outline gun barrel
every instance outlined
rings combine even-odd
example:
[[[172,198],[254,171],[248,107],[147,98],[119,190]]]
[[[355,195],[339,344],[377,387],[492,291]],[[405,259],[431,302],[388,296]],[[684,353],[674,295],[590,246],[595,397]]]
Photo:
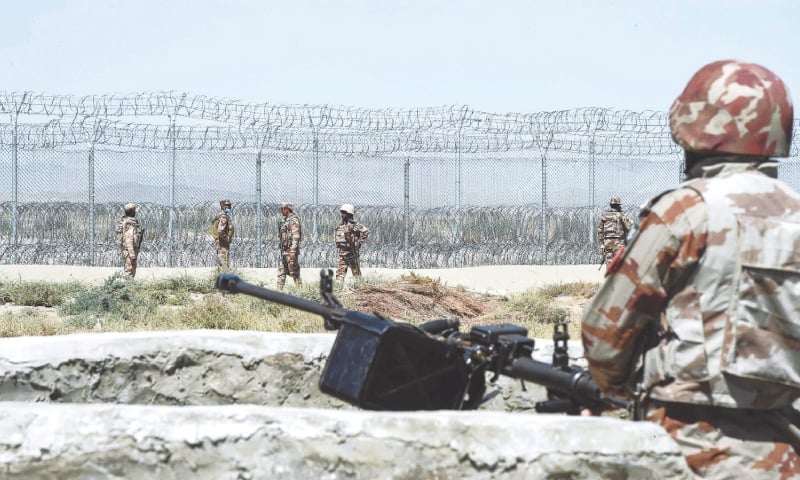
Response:
[[[230,274],[222,274],[217,277],[215,285],[216,288],[225,293],[241,293],[315,314],[326,317],[331,315],[332,309],[327,306],[322,304],[254,285],[243,280],[236,275]]]
[[[562,393],[569,396],[593,403],[600,403],[619,408],[625,408],[629,405],[626,400],[604,395],[591,378],[587,371],[574,367],[572,373],[553,367],[551,364],[535,360],[529,357],[521,357],[513,360],[511,364],[506,366],[503,373],[511,377],[527,380]]]

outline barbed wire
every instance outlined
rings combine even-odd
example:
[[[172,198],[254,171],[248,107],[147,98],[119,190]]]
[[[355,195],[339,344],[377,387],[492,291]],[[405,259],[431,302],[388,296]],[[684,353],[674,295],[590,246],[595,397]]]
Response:
[[[658,134],[618,134],[613,137],[602,135],[587,137],[564,134],[514,135],[462,135],[458,137],[435,132],[385,132],[377,135],[364,132],[312,132],[282,131],[278,128],[262,136],[230,127],[188,126],[174,127],[99,120],[92,124],[73,122],[66,124],[59,121],[52,121],[45,124],[18,124],[15,132],[12,124],[0,123],[0,147],[13,145],[15,133],[17,149],[30,150],[89,145],[154,150],[192,150],[199,151],[244,150],[249,151],[272,150],[303,152],[317,151],[323,153],[350,154],[389,154],[399,152],[418,152],[423,153],[444,152],[482,153],[535,150],[624,155],[664,155],[680,151],[665,131]]]
[[[8,114],[11,121],[0,124],[0,147],[15,142],[19,149],[51,148],[88,144],[127,148],[197,150],[251,150],[266,149],[363,154],[384,154],[398,152],[487,152],[543,150],[583,153],[596,152],[624,155],[657,155],[674,153],[676,148],[666,133],[667,118],[663,112],[648,111],[642,112],[594,108],[532,113],[490,113],[476,110],[466,105],[400,109],[376,109],[323,105],[297,105],[253,104],[233,100],[168,92],[159,92],[130,95],[98,95],[82,96],[36,94],[31,92],[0,92],[0,113]],[[177,124],[176,117],[195,121],[190,125]],[[46,121],[30,121],[30,117],[43,117]],[[162,118],[161,123],[150,123],[154,118]],[[143,117],[141,122],[130,117]]]
[[[413,209],[385,206],[367,206],[359,209],[358,218],[373,232],[361,251],[362,266],[429,268],[499,264],[592,263],[599,260],[597,249],[583,240],[595,214],[584,208],[552,208],[545,213],[546,238],[542,239],[541,210],[535,205],[513,207],[489,207]],[[88,206],[83,203],[55,202],[18,204],[22,221],[18,225],[18,243],[16,253],[18,263],[119,266],[121,257],[116,242],[115,226],[121,214],[121,207],[117,202],[93,205],[95,221],[93,241],[86,220]],[[208,227],[217,207],[211,203],[181,205],[171,246],[168,236],[169,206],[141,203],[138,218],[146,232],[139,266],[161,266],[169,264],[186,267],[215,265],[216,255]],[[236,233],[231,251],[234,265],[242,267],[278,266],[277,234],[278,204],[240,203],[234,214]],[[335,267],[337,252],[334,246],[333,230],[338,222],[338,205],[296,205],[305,229],[300,258],[302,267]],[[10,242],[0,241],[0,263],[9,263],[12,252]],[[315,241],[309,233],[311,220],[315,215],[318,220],[320,234]],[[12,206],[11,202],[0,203],[0,218],[8,218]],[[265,227],[259,239],[256,226],[259,214]],[[455,222],[461,225],[456,236]]]
[[[176,116],[223,123],[238,126],[278,125],[284,128],[310,129],[315,128],[339,128],[370,132],[402,129],[445,130],[469,129],[479,133],[502,134],[527,134],[544,130],[567,132],[610,130],[641,132],[658,130],[666,124],[666,115],[662,112],[648,111],[644,112],[591,108],[535,113],[490,113],[476,110],[466,105],[395,109],[371,109],[330,105],[286,105],[263,103],[247,103],[235,100],[169,91],[123,95],[92,95],[82,96],[41,94],[30,92],[0,92],[0,113],[65,117],[83,117]]]

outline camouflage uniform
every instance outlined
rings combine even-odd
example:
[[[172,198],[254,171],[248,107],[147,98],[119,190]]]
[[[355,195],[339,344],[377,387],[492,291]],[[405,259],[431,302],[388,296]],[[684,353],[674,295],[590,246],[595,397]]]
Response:
[[[601,249],[607,267],[610,265],[612,260],[618,251],[626,245],[628,235],[633,225],[632,219],[621,210],[619,199],[615,197],[610,200],[611,208],[602,214],[596,225],[597,238],[600,244]]]
[[[349,216],[345,221],[344,216],[341,224],[336,227],[334,234],[335,244],[338,250],[336,279],[343,282],[348,268],[350,268],[354,277],[361,276],[359,261],[359,254],[362,243],[367,240],[370,233],[369,229],[352,218],[353,213],[353,209],[352,205],[346,204],[342,206],[343,209],[350,207]],[[348,210],[340,210],[344,212]]]
[[[653,199],[641,212],[638,231],[583,314],[582,333],[585,352],[593,378],[604,392],[641,400],[641,415],[662,425],[684,451],[689,466],[700,477],[789,478],[800,475],[798,419],[791,403],[800,396],[800,326],[796,311],[800,302],[800,195],[776,178],[776,164],[765,161],[767,156],[787,156],[791,134],[792,109],[787,93],[783,102],[771,92],[780,109],[762,105],[763,89],[753,88],[753,77],[768,76],[767,88],[783,88],[781,81],[760,66],[719,61],[701,69],[669,112],[674,139],[687,150],[688,182]],[[684,98],[708,91],[708,104],[723,98],[731,106],[707,114],[703,102]],[[712,86],[705,90],[688,87],[703,79]],[[740,97],[756,93],[752,103]]]
[[[217,214],[212,221],[212,225],[211,232],[215,242],[215,247],[217,251],[217,266],[221,268],[227,268],[229,265],[229,257],[230,247],[234,233],[234,227],[231,216],[228,212],[232,203],[228,200],[222,200],[220,204],[222,211]]]
[[[278,227],[279,235],[279,242],[281,254],[281,259],[278,269],[277,286],[282,289],[285,285],[287,273],[292,277],[296,285],[302,285],[300,274],[299,257],[299,247],[302,236],[302,231],[300,219],[291,209],[291,204],[284,203],[282,206],[282,213],[284,208],[288,209],[285,216],[281,220]]]
[[[135,204],[125,204],[125,213],[118,222],[116,229],[117,239],[122,256],[123,268],[123,276],[129,280],[135,277],[143,232],[135,215],[137,208]]]

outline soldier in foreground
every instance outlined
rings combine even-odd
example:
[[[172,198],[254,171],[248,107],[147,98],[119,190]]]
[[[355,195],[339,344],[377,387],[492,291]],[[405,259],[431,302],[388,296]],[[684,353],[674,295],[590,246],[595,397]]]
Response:
[[[340,206],[341,224],[336,227],[334,234],[335,244],[338,250],[337,268],[335,276],[337,281],[343,283],[348,267],[350,268],[354,277],[361,276],[359,261],[359,254],[362,243],[367,240],[370,232],[368,228],[354,220],[354,206],[350,204],[344,204]]]
[[[115,230],[119,247],[121,252],[123,265],[123,276],[127,279],[132,279],[135,277],[139,253],[144,232],[136,218],[136,214],[138,210],[138,206],[133,203],[124,204],[124,214],[118,222]]]
[[[632,219],[622,211],[622,205],[619,197],[612,197],[609,202],[610,209],[602,214],[597,223],[596,228],[597,236],[607,269],[617,252],[626,245],[628,235],[633,225]]]
[[[780,78],[760,65],[722,60],[703,67],[693,77],[668,112],[673,140],[685,150],[686,182],[652,199],[642,210],[638,232],[610,270],[608,277],[583,314],[582,333],[585,353],[593,379],[605,393],[629,397],[640,403],[636,415],[662,425],[681,447],[692,470],[703,478],[789,478],[800,474],[800,437],[792,402],[800,396],[800,262],[797,254],[800,243],[800,196],[777,178],[777,164],[768,158],[789,156],[793,117],[791,100]]]
[[[295,285],[302,285],[300,274],[299,257],[299,248],[302,237],[302,231],[300,219],[293,211],[293,204],[286,202],[281,205],[280,211],[283,218],[280,220],[278,228],[279,242],[281,257],[278,268],[277,287],[283,290],[286,280],[287,273],[293,278]]]
[[[231,200],[220,200],[220,205],[221,211],[216,214],[211,223],[210,232],[214,240],[217,253],[217,268],[227,268],[229,265],[229,256],[231,243],[234,235],[234,225],[232,221],[232,207]]]

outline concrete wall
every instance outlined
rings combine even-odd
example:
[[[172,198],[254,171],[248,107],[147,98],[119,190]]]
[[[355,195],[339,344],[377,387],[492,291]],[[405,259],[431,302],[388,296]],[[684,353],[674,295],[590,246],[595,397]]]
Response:
[[[223,331],[188,331],[98,334],[0,339],[0,478],[276,478],[506,478],[691,478],[678,448],[658,426],[609,418],[584,418],[530,413],[535,402],[546,396],[542,388],[502,378],[493,397],[479,411],[399,412],[363,412],[319,392],[317,381],[334,336],[330,334],[302,335]],[[539,340],[536,358],[547,362],[551,354],[552,342]],[[579,346],[572,343],[573,354],[580,355]]]

